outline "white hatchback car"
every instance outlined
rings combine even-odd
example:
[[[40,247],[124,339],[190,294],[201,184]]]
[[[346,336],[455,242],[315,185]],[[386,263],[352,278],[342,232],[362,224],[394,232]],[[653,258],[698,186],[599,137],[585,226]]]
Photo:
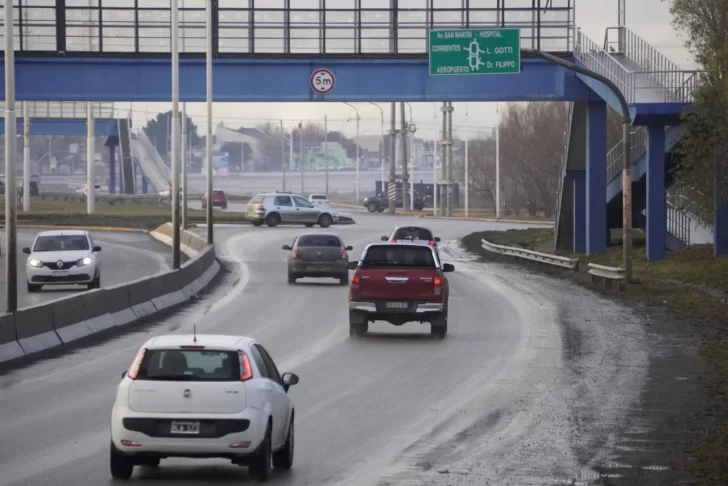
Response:
[[[309,198],[309,202],[315,207],[321,206],[329,207],[329,202],[328,198],[326,194],[322,194],[310,194]]]
[[[101,247],[95,245],[89,232],[81,230],[57,230],[41,232],[37,235],[31,248],[23,248],[22,252],[29,255],[26,261],[27,292],[37,292],[45,285],[73,285],[77,284],[86,285],[88,289],[100,288],[100,274],[101,268],[99,254]]]
[[[289,387],[299,382],[298,376],[291,373],[280,374],[268,352],[253,339],[245,337],[210,335],[175,335],[152,338],[143,345],[128,371],[122,374],[111,416],[110,468],[112,477],[119,479],[130,479],[135,465],[157,466],[161,459],[171,457],[206,458],[216,457],[229,459],[233,464],[248,466],[251,474],[258,480],[267,481],[273,468],[288,469],[292,468],[294,445],[294,408],[288,393]]]

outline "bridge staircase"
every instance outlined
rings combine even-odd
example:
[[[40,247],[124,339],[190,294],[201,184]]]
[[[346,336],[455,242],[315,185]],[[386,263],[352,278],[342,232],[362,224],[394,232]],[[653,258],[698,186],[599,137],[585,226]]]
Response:
[[[144,129],[142,128],[131,133],[130,143],[132,151],[139,167],[157,193],[169,190],[169,184],[171,180],[171,172],[147,136]]]
[[[574,55],[579,63],[611,80],[621,90],[631,108],[647,105],[688,105],[694,101],[694,94],[699,86],[699,73],[683,70],[644,40],[628,29],[623,28],[623,49],[619,49],[618,38],[621,28],[609,28],[606,32],[604,42],[601,46],[577,30]],[[555,243],[558,248],[571,249],[573,238],[573,184],[567,180],[567,170],[584,170],[585,143],[575,144],[574,137],[570,136],[562,158],[555,229]],[[645,184],[647,144],[647,127],[641,126],[633,129],[631,133],[631,154],[633,185],[633,204],[636,215],[641,216],[645,208]],[[619,141],[607,154],[607,186],[608,218],[610,227],[621,227],[621,172],[623,165],[623,142]],[[690,230],[693,225],[689,215],[684,214],[668,200],[668,248],[676,251],[690,244]],[[600,83],[579,75],[582,80],[606,101],[611,108],[621,113],[617,98]],[[666,149],[668,153],[677,145],[685,130],[684,124],[677,124],[666,128]],[[586,118],[578,115],[572,108],[569,118],[567,133],[573,134],[576,128],[585,126]],[[634,222],[639,226],[643,218],[637,217]],[[674,157],[666,157],[669,162]]]
[[[122,186],[125,194],[135,194],[135,182],[133,162],[133,157],[131,147],[131,122],[130,118],[118,119],[118,127],[121,171],[122,177]]]

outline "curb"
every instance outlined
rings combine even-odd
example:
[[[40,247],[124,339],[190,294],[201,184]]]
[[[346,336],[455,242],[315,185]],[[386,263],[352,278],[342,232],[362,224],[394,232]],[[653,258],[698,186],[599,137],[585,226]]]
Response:
[[[472,221],[489,222],[495,222],[517,224],[525,224],[544,225],[553,226],[553,222],[542,221],[524,220],[501,219],[489,218],[455,217],[427,216],[421,216],[421,218],[427,219],[450,220]]]
[[[97,226],[75,226],[53,225],[18,224],[17,228],[34,228],[41,229],[52,228],[74,230],[97,231],[122,232],[131,232],[148,233],[148,230],[137,228],[119,227]]]

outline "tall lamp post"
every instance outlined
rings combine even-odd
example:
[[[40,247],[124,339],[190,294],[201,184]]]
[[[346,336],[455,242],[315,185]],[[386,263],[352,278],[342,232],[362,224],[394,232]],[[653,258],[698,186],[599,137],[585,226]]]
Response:
[[[372,102],[368,102],[372,105],[379,109],[381,116],[381,142],[380,155],[381,177],[381,191],[385,190],[384,189],[385,174],[384,163],[385,138],[384,131],[384,112],[382,108],[378,105]]]
[[[207,224],[207,244],[213,244],[213,210],[211,202],[212,192],[212,160],[213,156],[212,131],[213,122],[212,101],[212,67],[213,45],[213,15],[212,0],[206,3],[206,118],[207,116],[206,125],[206,186],[209,202],[207,205],[206,220]]]
[[[359,203],[360,197],[360,165],[359,142],[359,136],[360,118],[359,114],[358,109],[348,102],[343,103],[349,106],[354,109],[356,113],[356,167],[356,184],[355,197],[356,203]]]

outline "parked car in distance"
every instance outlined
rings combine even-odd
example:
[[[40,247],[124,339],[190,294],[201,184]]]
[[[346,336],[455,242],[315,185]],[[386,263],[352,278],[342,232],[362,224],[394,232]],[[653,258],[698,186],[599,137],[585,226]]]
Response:
[[[362,205],[370,212],[382,212],[389,207],[388,193],[383,192],[377,195],[365,198]],[[424,208],[422,198],[415,190],[414,195],[414,210],[421,210]],[[403,208],[403,204],[402,195],[398,193],[397,198],[395,201],[395,207],[399,208]]]
[[[454,272],[454,266],[450,264],[442,264],[434,248],[428,245],[380,243],[368,245],[358,262],[349,262],[348,267],[355,272],[351,280],[349,298],[349,325],[350,335],[361,335],[367,332],[369,322],[381,320],[399,326],[409,322],[429,323],[431,335],[443,338],[448,329],[449,283],[444,273]]]
[[[131,477],[135,466],[158,466],[161,460],[171,457],[198,458],[224,458],[236,465],[247,466],[252,476],[260,481],[267,481],[273,469],[290,469],[293,463],[295,410],[288,392],[290,387],[300,382],[298,376],[292,373],[280,374],[272,358],[262,345],[252,338],[240,336],[195,335],[169,335],[152,338],[142,345],[128,370],[122,373],[111,415],[110,471],[112,478],[126,480]]]
[[[324,206],[328,207],[329,206],[329,202],[328,198],[326,194],[311,194],[309,197],[309,202],[314,206]]]
[[[339,222],[339,214],[334,210],[324,206],[314,206],[302,196],[290,193],[275,192],[277,193],[265,193],[257,194],[249,200],[246,213],[247,218],[255,226],[260,226],[264,223],[270,227],[274,227],[280,224],[301,224],[307,227],[312,227],[317,224],[322,227],[326,228]]]
[[[219,207],[222,209],[226,210],[228,206],[228,203],[225,192],[222,190],[217,189],[213,189],[212,194],[212,207]],[[201,203],[202,209],[207,209],[207,194],[203,194],[201,198]]]
[[[101,247],[95,245],[90,233],[84,230],[55,230],[41,232],[36,237],[31,247],[22,248],[22,252],[28,255],[26,262],[26,276],[28,292],[37,292],[45,285],[86,285],[88,289],[101,288],[100,275],[101,268],[99,254]]]
[[[340,285],[347,285],[349,281],[348,266],[349,259],[347,252],[353,250],[353,246],[346,246],[338,235],[334,234],[314,233],[305,233],[297,236],[291,245],[284,245],[282,249],[288,251],[288,284],[295,284],[297,279],[309,277],[320,278],[334,278],[339,280]]]

